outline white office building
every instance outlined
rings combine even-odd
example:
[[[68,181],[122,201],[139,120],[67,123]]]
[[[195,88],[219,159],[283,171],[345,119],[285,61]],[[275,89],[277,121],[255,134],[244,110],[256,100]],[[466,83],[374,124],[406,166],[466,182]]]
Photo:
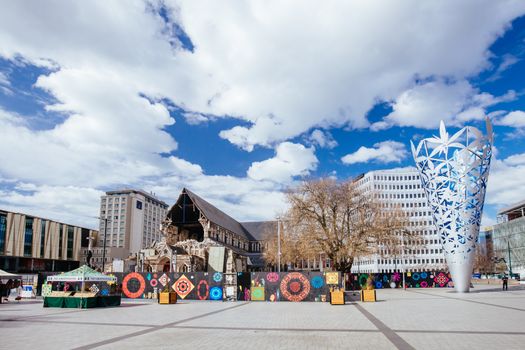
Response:
[[[413,252],[407,252],[411,242],[404,242],[406,249],[404,254],[400,253],[403,249],[399,248],[400,256],[388,252],[356,259],[352,268],[353,273],[365,272],[370,273],[375,273],[399,271],[427,271],[446,270],[446,264],[438,233],[432,217],[431,210],[428,205],[426,196],[420,182],[419,174],[415,168],[401,168],[397,169],[372,171],[362,175],[355,180],[362,190],[375,196],[385,211],[397,208],[407,213],[409,221],[409,230],[418,234],[420,238],[420,243]]]
[[[168,205],[154,196],[154,194],[139,190],[126,189],[117,191],[110,191],[101,197],[100,210],[100,229],[99,234],[92,250],[93,256],[91,261],[92,265],[101,268],[104,259],[104,270],[111,269],[111,264],[114,259],[123,260],[145,248],[149,247],[152,243],[161,239],[160,225],[166,216]],[[106,249],[104,255],[104,236],[106,240]],[[87,255],[87,249],[84,249],[83,255]],[[105,226],[107,221],[107,229]]]

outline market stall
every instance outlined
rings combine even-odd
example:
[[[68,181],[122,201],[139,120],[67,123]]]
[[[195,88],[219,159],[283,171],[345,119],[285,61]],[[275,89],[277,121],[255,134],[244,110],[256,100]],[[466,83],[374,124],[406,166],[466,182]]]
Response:
[[[17,288],[21,283],[21,278],[23,278],[19,275],[13,274],[0,269],[0,304],[2,303],[3,299],[4,298],[5,298],[9,295],[9,291],[13,288]]]
[[[121,302],[121,296],[116,293],[107,295],[99,295],[97,288],[92,288],[94,283],[101,282],[112,283],[116,283],[116,278],[112,276],[108,276],[92,269],[85,264],[77,269],[47,278],[48,283],[58,282],[62,283],[75,284],[71,289],[67,288],[62,291],[53,291],[44,297],[44,307],[81,308],[88,308],[112,306],[119,306]]]

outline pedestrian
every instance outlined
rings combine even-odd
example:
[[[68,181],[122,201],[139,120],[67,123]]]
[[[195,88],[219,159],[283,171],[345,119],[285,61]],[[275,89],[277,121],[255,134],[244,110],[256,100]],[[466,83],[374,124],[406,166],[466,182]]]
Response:
[[[508,289],[508,277],[505,273],[502,279],[503,285],[503,291],[509,290]]]

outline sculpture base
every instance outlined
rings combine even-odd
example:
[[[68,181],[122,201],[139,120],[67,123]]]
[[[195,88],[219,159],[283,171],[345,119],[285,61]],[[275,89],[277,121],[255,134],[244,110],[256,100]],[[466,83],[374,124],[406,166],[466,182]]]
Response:
[[[473,269],[473,254],[471,254],[463,259],[463,256],[455,256],[451,257],[447,256],[446,258],[449,269],[456,292],[463,293],[468,293],[470,289],[472,273]],[[461,260],[457,258],[462,258]]]

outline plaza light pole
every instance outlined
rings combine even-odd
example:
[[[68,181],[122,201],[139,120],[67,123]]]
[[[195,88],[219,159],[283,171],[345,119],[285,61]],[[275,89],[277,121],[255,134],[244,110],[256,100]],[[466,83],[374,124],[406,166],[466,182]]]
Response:
[[[105,265],[106,247],[107,229],[108,220],[106,216],[105,218],[101,219],[104,220],[104,239],[103,243],[102,268],[102,273],[106,272],[105,271]]]
[[[510,247],[510,243],[511,242],[507,241],[508,254],[509,264],[509,271],[510,277],[512,280],[512,265],[511,256]]]
[[[278,268],[278,273],[282,272],[281,271],[281,253],[280,236],[281,232],[280,231],[280,218],[278,218],[277,221],[277,236],[278,240],[277,244],[278,250],[277,256]]]
[[[404,249],[404,232],[402,229],[401,234],[401,244],[402,252],[401,256],[402,262],[402,279],[403,287],[406,291],[405,278],[405,268]]]

